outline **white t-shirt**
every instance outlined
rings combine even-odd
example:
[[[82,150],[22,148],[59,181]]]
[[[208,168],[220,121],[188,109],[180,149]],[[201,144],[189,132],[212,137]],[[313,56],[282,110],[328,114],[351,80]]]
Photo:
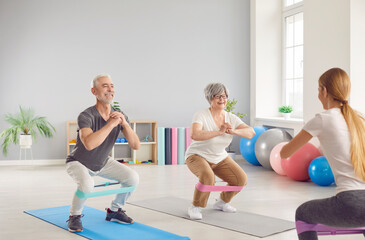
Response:
[[[224,133],[225,134],[207,140],[199,141],[195,141],[193,140],[191,144],[188,148],[185,154],[185,159],[194,154],[198,155],[204,158],[211,163],[216,164],[225,159],[228,155],[225,149],[229,146],[233,138],[233,135]],[[193,119],[193,123],[198,123],[202,125],[202,130],[209,131],[218,131],[221,129],[216,124],[213,118],[209,109],[205,109],[198,112],[194,115]],[[225,122],[229,122],[234,130],[236,128],[243,123],[241,119],[235,115],[231,113],[225,112]]]
[[[337,185],[337,192],[352,190],[365,190],[365,182],[358,178],[355,174],[350,155],[350,148],[351,144],[350,135],[346,122],[339,108],[332,108],[322,113],[316,114],[317,115],[302,128],[314,137],[318,137],[324,154],[328,161],[335,178],[335,181]]]

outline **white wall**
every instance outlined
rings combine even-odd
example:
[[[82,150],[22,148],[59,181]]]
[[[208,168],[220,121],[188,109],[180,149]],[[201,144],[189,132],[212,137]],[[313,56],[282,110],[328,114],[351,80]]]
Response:
[[[75,120],[81,111],[95,103],[89,87],[90,80],[98,73],[103,72],[111,74],[116,88],[116,100],[120,102],[123,109],[132,120],[157,120],[160,127],[189,126],[194,112],[209,106],[203,95],[203,88],[210,82],[224,82],[230,90],[231,96],[238,100],[237,110],[249,114],[249,0],[110,0],[106,1],[88,0],[0,0],[0,118],[0,131],[10,126],[2,119],[5,113],[16,113],[19,104],[25,107],[33,107],[38,115],[46,116],[57,129],[57,135],[50,140],[40,138],[33,148],[34,159],[57,159],[66,157],[66,121]],[[18,159],[19,149],[13,145],[7,158],[0,154],[0,159]]]
[[[365,21],[365,1],[359,0],[344,1],[342,0],[328,0],[322,1],[310,0],[306,0],[304,17],[305,25],[305,44],[304,59],[305,63],[304,72],[306,80],[304,85],[306,98],[304,102],[305,112],[305,120],[312,118],[316,112],[322,111],[322,106],[317,98],[318,78],[325,71],[333,67],[339,67],[345,70],[349,74],[352,83],[350,103],[353,108],[365,113],[365,98],[363,92],[365,85],[364,79],[365,73],[365,44],[365,33],[363,25]]]
[[[353,108],[365,114],[365,97],[364,93],[365,85],[365,30],[364,26],[365,20],[365,0],[351,0],[350,13],[351,14],[350,19],[351,26],[350,27],[350,50],[351,54],[350,59],[351,69],[350,74],[352,85],[350,103]]]
[[[255,114],[251,114],[251,122],[256,117],[272,117],[278,115],[277,110],[281,103],[281,74],[281,58],[282,46],[281,37],[282,39],[281,27],[282,23],[281,18],[281,0],[275,0],[271,1],[263,0],[252,0],[251,3],[251,90],[251,99],[253,106],[253,110]]]
[[[318,80],[321,74],[327,70],[334,67],[340,67],[349,73],[350,67],[350,15],[349,2],[341,0],[306,0],[304,4],[304,84],[303,88],[304,94],[304,121],[310,120],[317,113],[323,111],[322,105],[317,97],[318,93]]]

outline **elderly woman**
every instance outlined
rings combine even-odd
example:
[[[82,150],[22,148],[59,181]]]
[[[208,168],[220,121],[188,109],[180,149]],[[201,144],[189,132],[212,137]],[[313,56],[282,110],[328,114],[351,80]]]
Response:
[[[233,159],[229,157],[225,149],[228,147],[232,140],[234,135],[246,138],[252,138],[255,134],[253,129],[241,121],[241,119],[233,114],[229,113],[224,110],[227,104],[228,92],[227,88],[222,83],[211,83],[206,86],[205,90],[205,96],[210,105],[209,108],[199,111],[194,115],[191,130],[191,137],[193,141],[187,150],[185,155],[186,163],[191,172],[199,178],[200,183],[207,185],[215,185],[215,175],[227,182],[229,186],[243,186],[247,183],[247,178],[245,173],[242,169]],[[210,192],[201,192],[195,189],[192,205],[188,210],[190,218],[196,220],[202,219],[201,208],[205,208],[209,197]],[[213,207],[215,209],[232,213],[237,210],[229,204],[231,200],[238,192],[222,192],[219,199],[217,199]]]

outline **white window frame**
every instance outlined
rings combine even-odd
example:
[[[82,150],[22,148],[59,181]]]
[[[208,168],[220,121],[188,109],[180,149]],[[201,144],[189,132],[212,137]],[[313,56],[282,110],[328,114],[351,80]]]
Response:
[[[304,0],[302,1],[289,6],[285,7],[285,0],[283,0],[282,3],[282,30],[283,28],[282,35],[282,104],[285,105],[286,103],[286,51],[286,24],[285,20],[286,18],[299,13],[303,13],[304,14],[303,8],[304,2]],[[303,111],[301,114],[301,118],[303,118]],[[292,116],[297,118],[300,116],[296,116],[294,115]],[[304,43],[303,45],[303,50],[304,48]],[[303,82],[304,80],[304,75],[303,77]]]

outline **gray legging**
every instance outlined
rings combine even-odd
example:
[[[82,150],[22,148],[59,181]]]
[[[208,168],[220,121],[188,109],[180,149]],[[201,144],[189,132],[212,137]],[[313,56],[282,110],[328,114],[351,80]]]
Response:
[[[299,206],[296,212],[296,221],[303,221],[312,224],[321,224],[333,227],[353,228],[358,227],[365,227],[365,190],[353,190],[351,191],[346,191],[338,193],[336,196],[329,198],[309,201]],[[299,240],[318,240],[317,233],[312,231],[304,232],[299,235]]]

